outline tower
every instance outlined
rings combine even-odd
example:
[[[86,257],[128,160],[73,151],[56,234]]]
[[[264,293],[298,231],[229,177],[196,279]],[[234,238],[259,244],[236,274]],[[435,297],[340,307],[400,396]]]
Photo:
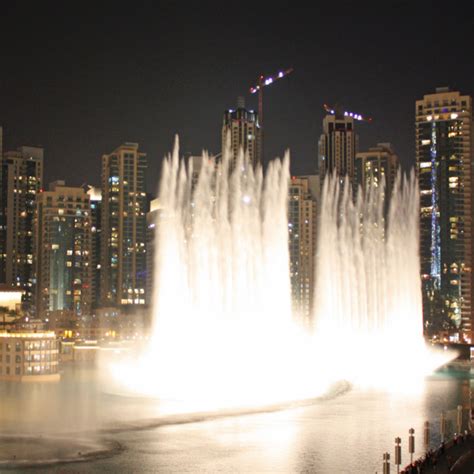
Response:
[[[244,97],[238,97],[237,109],[233,109],[227,110],[224,114],[222,130],[222,152],[226,149],[227,140],[230,138],[230,144],[232,155],[231,170],[235,167],[236,160],[240,149],[249,154],[249,161],[254,166],[261,164],[260,147],[261,131],[258,122],[258,115],[255,111],[245,109]]]
[[[134,305],[145,305],[146,271],[146,210],[145,171],[147,167],[146,154],[139,151],[139,145],[135,143],[124,143],[111,153],[102,156],[102,225],[101,248],[101,301],[103,306]]]
[[[102,220],[102,195],[101,188],[93,186],[89,186],[87,193],[89,197],[90,203],[91,231],[91,305],[94,309],[100,306],[100,286],[101,264],[100,258],[101,252]]]
[[[313,306],[313,292],[315,281],[316,230],[317,210],[317,197],[319,193],[319,177],[314,175],[292,177],[289,185],[288,218],[290,269],[290,277],[292,296],[292,304],[294,313],[303,319],[306,323],[310,323]]]
[[[399,166],[399,159],[390,143],[379,143],[375,147],[371,147],[368,151],[360,152],[356,153],[355,166],[355,175],[354,180],[356,187],[360,186],[363,191],[367,190],[372,186],[379,186],[383,181],[385,182],[386,196],[391,196],[392,191]]]
[[[36,306],[38,316],[44,318],[56,315],[65,316],[69,319],[89,314],[91,304],[92,269],[91,264],[91,223],[89,195],[80,187],[66,187],[64,181],[58,181],[51,184],[48,191],[39,193],[37,206],[36,249],[36,275],[37,279],[36,294],[37,301]]]
[[[416,161],[420,193],[420,248],[424,322],[427,334],[434,334],[454,323],[461,338],[468,342],[472,341],[473,322],[472,305],[473,296],[472,217],[473,210],[472,101],[471,97],[445,87],[437,88],[435,93],[425,95],[421,100],[416,101]]]
[[[319,140],[318,159],[319,175],[322,182],[327,174],[335,173],[342,177],[348,176],[352,183],[354,176],[354,166],[358,145],[358,137],[354,129],[354,118],[343,112],[341,108],[336,108],[335,113],[326,115],[323,121],[323,132]]]
[[[34,281],[34,222],[36,211],[36,201],[37,195],[41,188],[43,172],[43,148],[38,147],[22,146],[16,150],[4,153],[1,162],[1,235],[0,270],[0,281],[10,286],[18,287],[24,290],[23,302],[26,309],[30,308],[33,301]]]

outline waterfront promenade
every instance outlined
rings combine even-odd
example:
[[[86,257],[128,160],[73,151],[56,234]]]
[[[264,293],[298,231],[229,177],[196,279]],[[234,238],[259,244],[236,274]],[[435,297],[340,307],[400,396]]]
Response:
[[[430,474],[450,473],[457,474],[472,474],[474,471],[474,436],[470,433],[459,438],[455,441],[451,440],[438,448],[429,452],[426,456],[417,460],[411,465],[405,467],[401,472],[405,474],[413,474],[417,473]]]

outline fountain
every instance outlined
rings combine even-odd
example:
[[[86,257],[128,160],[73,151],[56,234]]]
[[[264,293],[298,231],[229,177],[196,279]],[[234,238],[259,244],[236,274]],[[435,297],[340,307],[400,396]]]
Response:
[[[287,204],[289,173],[289,156],[272,161],[264,175],[260,166],[253,168],[243,153],[238,156],[233,170],[230,149],[226,150],[220,162],[204,153],[199,170],[179,159],[178,141],[172,155],[164,160],[159,197],[161,212],[157,225],[157,251],[155,267],[154,324],[150,347],[139,359],[113,367],[116,374],[133,392],[158,397],[165,413],[211,411],[233,408],[263,406],[316,397],[326,392],[336,381],[345,380],[364,385],[381,385],[392,390],[405,386],[413,387],[445,359],[434,356],[425,346],[422,333],[418,245],[418,193],[415,176],[397,178],[386,219],[383,184],[353,202],[349,184],[342,186],[338,178],[329,178],[324,183],[320,213],[314,324],[311,332],[301,326],[291,313],[289,268]]]
[[[419,192],[414,171],[408,177],[399,172],[394,184],[392,195],[387,197],[384,181],[363,193],[359,188],[355,201],[349,181],[333,176],[326,180],[323,187],[318,239],[316,292],[315,296],[316,336],[331,358],[334,369],[340,376],[364,385],[388,388],[392,390],[410,390],[423,382],[423,377],[454,356],[436,353],[426,347],[423,337],[422,316],[422,304],[419,275]],[[338,349],[331,351],[327,341]]]
[[[154,324],[151,347],[141,360],[130,365],[124,377],[124,366],[117,368],[117,373],[133,390],[157,396],[169,406],[176,402],[179,411],[214,410],[222,408],[263,405],[313,397],[327,390],[328,381],[322,373],[317,376],[314,365],[315,347],[311,335],[305,332],[292,317],[289,269],[287,203],[289,176],[289,155],[271,162],[264,177],[261,166],[253,169],[243,152],[238,156],[233,170],[230,149],[225,152],[220,163],[205,154],[200,161],[200,171],[193,169],[193,160],[187,164],[179,159],[179,149],[176,143],[173,154],[164,160],[159,197],[162,211],[156,226],[158,230],[154,298]]]

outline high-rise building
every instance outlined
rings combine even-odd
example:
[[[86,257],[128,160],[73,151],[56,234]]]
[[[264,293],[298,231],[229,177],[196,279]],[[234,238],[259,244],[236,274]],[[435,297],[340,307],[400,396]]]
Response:
[[[473,244],[473,159],[472,98],[446,88],[438,88],[435,93],[429,94],[416,102],[416,160],[420,192],[420,247],[424,321],[427,333],[439,332],[447,323],[454,323],[460,337],[466,341],[473,340]]]
[[[101,264],[101,256],[102,204],[102,195],[101,188],[93,186],[89,186],[87,193],[89,195],[91,212],[91,266],[92,270],[91,275],[91,304],[93,308],[97,308],[100,304],[100,286]]]
[[[101,268],[101,302],[103,306],[134,305],[144,305],[146,299],[145,295],[146,283],[146,210],[145,173],[147,166],[146,154],[139,151],[139,145],[135,143],[124,143],[111,153],[103,156],[102,161],[102,227]]]
[[[315,266],[316,240],[317,198],[319,194],[319,176],[315,175],[292,177],[289,187],[288,218],[289,234],[290,276],[293,312],[309,324],[313,306],[313,297]]]
[[[150,210],[147,214],[147,240],[146,245],[147,267],[146,290],[146,301],[147,305],[151,305],[152,303],[154,282],[155,256],[157,233],[157,229],[160,210],[159,199],[157,198],[150,202]]]
[[[44,319],[53,315],[61,313],[73,317],[83,316],[89,314],[91,303],[92,270],[91,263],[91,213],[89,196],[82,187],[67,187],[63,181],[58,181],[51,184],[48,191],[42,192],[38,194],[36,265],[37,284],[36,291],[36,300],[37,315]]]
[[[365,191],[369,189],[373,186],[378,186],[383,182],[385,182],[387,196],[391,196],[391,194],[399,166],[399,159],[390,143],[379,143],[377,146],[369,148],[369,150],[364,152],[357,152],[355,162],[355,185]]]
[[[36,210],[36,197],[41,188],[43,169],[43,148],[38,147],[22,146],[18,150],[4,153],[1,162],[1,192],[1,232],[0,275],[1,283],[21,288],[25,291],[23,299],[25,308],[30,308],[33,301],[34,282],[34,222]]]
[[[7,208],[8,186],[8,168],[7,164],[3,159],[3,129],[0,125],[0,283],[5,284],[6,280],[6,216]]]
[[[231,164],[231,169],[235,168],[235,164],[240,148],[248,154],[250,163],[254,166],[261,163],[260,149],[261,131],[258,120],[258,115],[255,111],[246,109],[244,99],[240,96],[238,99],[237,109],[233,109],[227,110],[224,114],[222,132],[222,153],[226,148],[228,139],[230,139],[230,146],[233,158]]]
[[[354,129],[354,118],[346,114],[338,107],[335,111],[335,115],[327,114],[323,120],[323,134],[319,137],[318,158],[319,174],[322,182],[328,173],[335,173],[342,177],[348,176],[351,182],[353,182],[354,176],[354,164],[358,146],[358,137]]]

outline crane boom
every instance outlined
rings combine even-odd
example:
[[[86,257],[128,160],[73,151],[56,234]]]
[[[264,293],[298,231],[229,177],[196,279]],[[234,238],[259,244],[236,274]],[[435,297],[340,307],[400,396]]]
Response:
[[[343,111],[342,109],[338,109],[338,106],[336,106],[332,107],[326,104],[322,104],[326,112],[332,115],[336,115],[336,108],[342,114],[346,117],[350,117],[354,119],[355,120],[368,122],[372,122],[372,118],[370,117],[362,116],[361,114],[355,113],[348,111]]]
[[[265,79],[263,75],[260,76],[256,85],[250,88],[250,93],[253,94],[257,93],[260,90],[264,87],[270,85],[274,82],[288,75],[293,72],[293,68],[288,68],[288,69],[281,71],[273,75],[266,78]]]
[[[293,72],[293,68],[289,68],[285,70],[282,70],[271,76],[265,78],[262,74],[259,77],[256,85],[250,88],[250,93],[254,94],[258,93],[258,122],[260,129],[260,159],[263,160],[264,147],[263,146],[263,91],[264,87],[268,86],[280,79],[288,75]]]

